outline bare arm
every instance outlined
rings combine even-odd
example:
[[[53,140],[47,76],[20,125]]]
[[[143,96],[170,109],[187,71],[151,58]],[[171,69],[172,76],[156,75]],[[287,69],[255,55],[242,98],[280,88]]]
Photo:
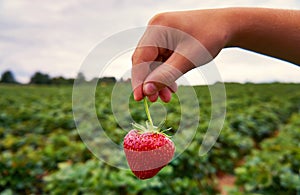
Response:
[[[259,8],[224,8],[220,9],[199,10],[163,13],[154,16],[150,21],[148,30],[152,25],[164,26],[174,28],[184,32],[192,36],[204,46],[210,55],[210,58],[204,58],[197,61],[197,64],[193,63],[183,56],[165,49],[153,46],[151,47],[139,47],[145,39],[148,43],[157,42],[157,37],[161,37],[165,35],[160,32],[155,32],[156,36],[150,36],[146,29],[145,35],[132,56],[133,70],[142,63],[159,59],[163,59],[164,64],[151,71],[150,73],[140,74],[144,71],[135,71],[139,74],[133,74],[132,78],[135,100],[141,100],[146,96],[152,101],[156,101],[159,95],[163,101],[168,102],[172,96],[170,94],[176,90],[175,81],[180,76],[179,71],[183,74],[192,69],[207,62],[217,56],[222,49],[228,47],[237,47],[291,62],[300,66],[300,10],[290,10]],[[194,53],[201,56],[201,52],[196,51],[191,48],[189,44],[184,41],[180,42],[177,36],[167,32],[166,37],[161,40],[166,40],[174,44],[180,48],[187,48],[190,53]],[[143,81],[137,84],[136,80]],[[140,67],[135,69],[142,70]]]
[[[294,10],[268,9],[260,8],[236,8],[232,9],[232,16],[230,17],[236,18],[238,27],[234,33],[231,40],[227,44],[227,46],[235,46],[284,60],[288,61],[295,64],[300,65],[300,10]]]

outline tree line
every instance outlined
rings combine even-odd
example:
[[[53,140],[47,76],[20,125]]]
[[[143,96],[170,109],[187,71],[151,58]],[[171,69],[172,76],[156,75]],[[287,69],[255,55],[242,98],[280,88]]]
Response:
[[[51,77],[47,74],[45,74],[41,72],[37,72],[32,75],[28,84],[45,85],[71,85],[75,82],[75,78],[65,78],[61,76],[57,77]],[[8,71],[3,72],[0,78],[0,83],[11,84],[20,84],[15,78],[13,72],[8,70]],[[99,84],[99,82],[111,83],[115,83],[117,81],[115,77],[104,77],[100,78],[95,78],[91,80],[93,81],[97,80]],[[76,76],[77,82],[88,82],[85,77],[83,73],[78,73],[77,78]]]

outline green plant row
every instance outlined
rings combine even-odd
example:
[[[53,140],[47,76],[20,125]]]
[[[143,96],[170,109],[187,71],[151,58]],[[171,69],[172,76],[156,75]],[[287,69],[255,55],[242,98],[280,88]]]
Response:
[[[190,144],[182,154],[175,159],[154,178],[146,181],[141,181],[135,178],[130,171],[117,169],[106,164],[93,156],[82,141],[78,133],[73,119],[72,106],[72,88],[67,86],[56,87],[50,86],[10,86],[0,85],[0,194],[133,194],[217,194],[218,172],[224,172],[230,174],[236,174],[238,187],[242,187],[245,193],[258,193],[265,194],[275,192],[285,192],[290,195],[298,191],[299,161],[299,136],[300,86],[296,84],[226,84],[227,99],[226,106],[226,119],[222,130],[216,143],[210,152],[204,156],[197,155],[209,123],[211,102],[209,91],[206,86],[194,87],[200,105],[200,120],[195,136]],[[117,144],[121,144],[126,133],[115,118],[114,114],[111,108],[111,95],[114,85],[98,86],[96,93],[96,114],[107,135]],[[172,128],[170,135],[175,134],[181,122],[181,114],[185,113],[185,131],[192,131],[195,120],[194,102],[188,102],[189,93],[183,93],[187,97],[180,97],[186,107],[180,107],[179,98],[175,95],[169,104],[160,103],[167,109],[166,126]],[[121,119],[128,122],[127,130],[131,128],[132,118],[137,122],[147,119],[142,104],[136,103],[131,96],[129,102],[130,117]],[[162,116],[158,115],[152,118],[159,121]],[[120,108],[126,109],[126,105],[120,104]],[[238,166],[241,161],[246,163],[242,166]],[[91,123],[86,130],[94,127]],[[88,106],[88,102],[83,102],[83,106]],[[186,87],[179,87],[184,91]]]

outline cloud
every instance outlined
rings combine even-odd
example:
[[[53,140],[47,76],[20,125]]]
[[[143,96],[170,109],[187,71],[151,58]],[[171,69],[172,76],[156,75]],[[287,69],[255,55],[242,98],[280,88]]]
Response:
[[[295,0],[266,0],[262,1],[256,0],[249,0],[241,1],[235,0],[221,1],[217,0],[205,1],[192,0],[180,1],[169,0],[158,2],[154,2],[151,0],[135,1],[131,0],[119,0],[105,1],[89,0],[85,1],[81,0],[61,1],[57,0],[47,1],[20,1],[2,0],[0,3],[0,29],[0,72],[7,70],[12,70],[20,82],[28,82],[31,75],[36,71],[40,71],[48,73],[52,76],[56,76],[61,75],[67,77],[72,77],[76,75],[82,62],[91,50],[97,44],[111,35],[126,29],[146,25],[151,17],[160,12],[176,10],[199,9],[235,6],[254,6],[299,9],[300,5],[299,1]],[[280,67],[291,67],[284,62],[273,60],[239,51],[224,51],[216,60],[221,73],[225,80],[245,81],[246,76],[251,81],[260,81],[265,78],[282,80],[283,76],[279,78],[274,76],[278,71],[281,75],[290,75],[289,79],[296,77],[292,72],[299,72],[299,70]],[[120,57],[118,64],[124,63],[124,67],[130,67],[130,60],[128,57]],[[270,67],[262,66],[260,64],[272,64],[274,75],[266,74],[259,74],[259,72],[270,71]],[[121,74],[123,65],[119,65],[121,69],[111,71],[111,74]],[[256,72],[253,76],[248,74]],[[238,71],[239,75],[233,72]]]

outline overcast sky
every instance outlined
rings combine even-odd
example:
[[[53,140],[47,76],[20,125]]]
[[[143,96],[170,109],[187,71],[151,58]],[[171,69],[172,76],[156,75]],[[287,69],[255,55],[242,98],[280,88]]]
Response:
[[[13,71],[18,81],[28,82],[30,77],[34,72],[39,71],[55,76],[74,77],[78,72],[80,65],[92,49],[102,41],[114,34],[124,30],[136,27],[145,26],[151,17],[157,13],[167,11],[213,8],[220,7],[243,6],[268,7],[277,8],[300,9],[300,0],[228,0],[224,1],[216,0],[203,1],[205,0],[167,0],[163,1],[143,0],[70,0],[66,1],[56,0],[41,1],[35,0],[0,0],[0,73],[9,70]],[[267,82],[271,81],[294,82],[300,82],[300,68],[292,64],[238,49],[226,49],[220,53],[215,62],[224,81],[247,82]],[[107,74],[113,76],[119,77],[131,66],[129,52],[114,60],[111,64]]]

